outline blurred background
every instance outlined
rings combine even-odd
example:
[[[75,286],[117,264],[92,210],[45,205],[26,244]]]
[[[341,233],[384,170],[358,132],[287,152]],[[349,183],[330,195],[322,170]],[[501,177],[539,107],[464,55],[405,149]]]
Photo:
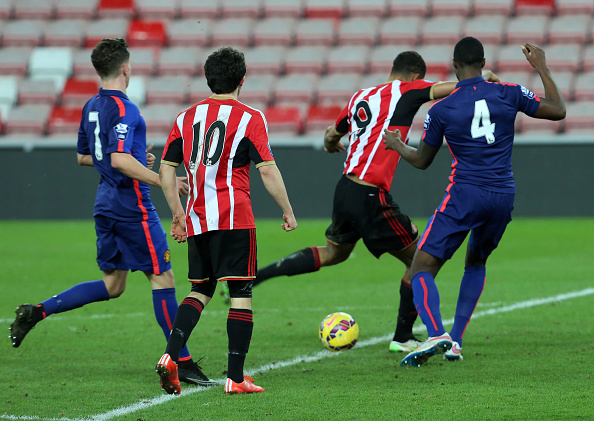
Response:
[[[321,150],[324,128],[332,124],[355,90],[387,81],[393,58],[401,51],[414,49],[424,57],[428,67],[426,80],[456,80],[450,64],[454,45],[464,35],[476,36],[485,46],[487,65],[505,81],[518,83],[543,95],[541,80],[522,55],[520,44],[528,42],[544,47],[549,65],[567,103],[567,119],[558,123],[517,116],[514,167],[518,189],[515,216],[593,216],[594,201],[594,43],[594,0],[72,0],[0,0],[0,166],[4,178],[0,191],[0,219],[45,218],[91,218],[97,179],[96,171],[76,166],[76,137],[84,103],[98,91],[100,82],[90,62],[91,49],[104,37],[126,37],[130,48],[133,74],[127,94],[139,107],[147,123],[148,143],[154,143],[158,158],[176,115],[186,107],[211,95],[203,75],[203,62],[214,49],[227,44],[244,51],[248,69],[239,100],[264,111],[268,122],[273,152],[283,174],[298,217],[329,217],[334,186],[341,174],[344,155],[327,155]],[[428,216],[433,212],[447,184],[451,156],[445,147],[430,170],[422,172],[400,163],[391,192],[404,211],[412,216]],[[280,217],[257,178],[252,186],[256,217]],[[411,134],[411,144],[419,138],[428,103],[417,113]],[[168,209],[160,191],[152,192],[158,211]]]

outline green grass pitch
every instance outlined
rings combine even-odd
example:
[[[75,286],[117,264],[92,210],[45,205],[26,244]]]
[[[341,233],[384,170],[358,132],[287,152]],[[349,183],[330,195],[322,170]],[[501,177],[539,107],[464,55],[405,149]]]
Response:
[[[92,221],[0,221],[1,290],[0,299],[0,327],[6,333],[1,354],[0,419],[23,420],[319,420],[328,419],[351,420],[594,420],[594,276],[594,219],[514,219],[510,225],[499,247],[488,261],[486,288],[465,336],[462,363],[445,363],[439,355],[418,369],[399,367],[402,356],[387,352],[389,338],[394,329],[403,264],[390,256],[375,260],[360,243],[351,258],[342,264],[307,275],[273,279],[254,289],[254,333],[245,368],[265,390],[265,394],[225,396],[222,386],[208,389],[182,386],[182,395],[172,399],[161,391],[154,368],[166,345],[154,317],[149,283],[141,273],[130,274],[127,290],[121,298],[52,316],[39,324],[16,350],[7,338],[15,307],[24,302],[37,303],[77,283],[100,278],[95,261],[95,235]],[[205,356],[201,364],[206,374],[222,381],[226,367],[226,318],[228,308],[217,293],[204,313],[188,345],[195,359]],[[302,247],[325,244],[323,233],[329,221],[301,219],[297,230],[287,234],[280,229],[281,220],[257,220],[259,265],[263,266]],[[359,343],[351,350],[340,353],[325,352],[317,336],[320,320],[333,311],[345,311],[353,315],[361,329]],[[463,266],[463,249],[443,268],[437,279],[444,321],[453,317]],[[170,242],[179,301],[188,293],[186,246]],[[423,333],[421,321],[416,326]]]

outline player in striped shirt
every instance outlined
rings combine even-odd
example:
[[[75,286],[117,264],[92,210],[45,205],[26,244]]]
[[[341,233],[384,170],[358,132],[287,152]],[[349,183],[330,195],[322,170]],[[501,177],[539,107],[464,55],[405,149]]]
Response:
[[[480,75],[485,63],[483,47],[479,40],[467,36],[458,42],[454,50],[454,66],[459,82],[451,95],[431,107],[425,120],[424,131],[417,149],[402,143],[402,135],[397,131],[386,131],[384,137],[387,148],[399,152],[403,158],[417,168],[425,169],[431,164],[445,138],[454,159],[445,196],[428,223],[418,245],[411,270],[415,304],[421,318],[427,329],[429,339],[403,359],[401,365],[419,366],[436,353],[445,352],[444,358],[452,361],[461,360],[462,338],[485,285],[486,261],[497,246],[511,218],[515,193],[515,184],[511,166],[515,118],[519,111],[536,118],[561,121],[565,116],[565,104],[548,68],[543,50],[531,44],[523,44],[522,50],[527,60],[538,72],[544,85],[545,97],[540,98],[524,87],[511,83],[489,83]],[[445,331],[441,317],[439,294],[435,282],[435,277],[443,265],[462,244],[470,231],[465,264],[451,336]]]
[[[409,273],[418,237],[417,228],[393,200],[389,192],[394,174],[400,158],[397,152],[384,150],[381,136],[385,128],[399,129],[406,140],[416,112],[422,104],[434,99],[442,98],[451,93],[455,86],[454,82],[437,83],[425,80],[426,66],[422,57],[414,51],[404,51],[394,59],[388,82],[356,92],[337,119],[336,124],[328,128],[324,137],[325,150],[330,153],[347,151],[343,174],[335,190],[332,222],[326,231],[327,246],[304,248],[258,271],[256,285],[272,277],[284,275],[289,276],[317,271],[321,267],[334,265],[345,261],[350,255],[358,241],[362,239],[369,251],[378,259],[383,253],[388,253],[402,261],[406,267],[400,285],[400,301],[396,329],[389,349],[395,352],[410,351],[419,344],[412,331],[417,315],[414,305]],[[348,133],[349,145],[346,149],[340,139]],[[492,79],[497,77],[490,72],[485,73]]]
[[[128,99],[126,91],[131,75],[130,55],[124,38],[111,38],[100,41],[92,52],[91,61],[101,79],[101,90],[85,104],[78,135],[77,154],[79,164],[93,167],[101,174],[94,209],[95,226],[97,237],[97,262],[103,275],[102,279],[81,283],[46,300],[38,305],[24,304],[18,307],[16,320],[11,326],[11,336],[14,347],[18,347],[28,332],[40,321],[52,314],[72,310],[90,303],[117,298],[125,291],[129,270],[144,272],[151,284],[155,316],[167,339],[177,310],[174,276],[171,268],[170,255],[165,232],[150,198],[149,184],[157,187],[161,185],[158,174],[147,168],[147,156],[154,161],[152,154],[147,154],[146,135],[146,126],[137,106]],[[185,347],[181,353],[180,378],[185,382],[207,386],[212,384],[193,360]],[[175,190],[181,194],[187,193],[187,185],[181,181]]]
[[[173,214],[171,234],[178,242],[188,242],[189,280],[192,286],[190,294],[181,303],[165,353],[156,366],[163,389],[170,394],[178,394],[181,390],[177,373],[177,364],[180,350],[187,341],[200,318],[203,309],[212,297],[218,282],[227,282],[232,302],[227,321],[228,347],[228,374],[225,384],[225,394],[264,392],[263,388],[254,384],[252,378],[243,374],[244,362],[250,344],[253,328],[252,305],[252,287],[257,268],[255,223],[250,200],[249,169],[252,161],[260,173],[265,187],[283,211],[283,230],[292,231],[297,225],[281,175],[276,165],[269,146],[266,121],[263,113],[238,101],[238,96],[245,79],[246,67],[243,53],[226,46],[214,52],[206,60],[204,67],[205,76],[213,95],[185,110],[179,114],[168,137],[163,155],[160,173],[164,193]],[[175,170],[180,165],[184,166],[188,179],[189,193],[185,211],[176,192]]]

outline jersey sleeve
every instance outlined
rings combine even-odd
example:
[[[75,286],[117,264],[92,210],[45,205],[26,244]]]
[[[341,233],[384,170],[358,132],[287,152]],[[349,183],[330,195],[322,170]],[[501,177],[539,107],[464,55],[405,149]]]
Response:
[[[411,126],[415,115],[421,106],[425,103],[433,99],[433,88],[437,82],[422,80],[418,80],[410,83],[403,83],[401,90],[402,96],[398,101],[389,122],[389,129],[392,130],[396,128]]]
[[[88,139],[86,134],[85,127],[84,123],[87,117],[87,105],[83,109],[81,120],[78,133],[77,148],[77,153],[83,155],[90,155],[91,153],[90,148],[88,143]]]
[[[540,105],[540,98],[536,95],[530,90],[520,85],[517,85],[517,89],[519,89],[519,102],[518,109],[526,114],[530,116],[534,115],[538,109]]]
[[[348,112],[349,106],[348,108],[348,104],[342,111],[338,117],[335,124],[335,129],[338,134],[344,134],[348,133],[349,129]]]
[[[131,153],[133,144],[134,135],[134,131],[138,123],[140,117],[140,113],[137,107],[130,102],[124,102],[118,98],[114,98],[117,108],[117,110],[109,123],[107,128],[108,144],[105,152],[109,154],[115,152]]]
[[[264,116],[260,113],[254,117],[249,137],[250,143],[248,154],[250,160],[255,164],[257,168],[264,165],[271,165],[275,164],[274,158],[269,144],[266,121]]]
[[[425,142],[427,145],[439,148],[443,143],[444,128],[439,118],[439,114],[435,107],[431,107],[428,112],[425,118],[423,134],[422,135],[421,140]]]
[[[176,167],[178,167],[183,161],[183,140],[176,119],[176,121],[169,134],[164,150],[162,157],[161,163]]]

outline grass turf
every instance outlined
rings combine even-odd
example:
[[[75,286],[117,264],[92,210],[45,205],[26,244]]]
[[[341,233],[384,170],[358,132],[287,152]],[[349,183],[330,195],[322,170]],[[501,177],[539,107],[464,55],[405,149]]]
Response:
[[[154,366],[166,346],[153,314],[150,287],[143,274],[130,274],[126,293],[120,298],[49,317],[29,334],[19,349],[11,349],[8,337],[4,345],[0,397],[0,418],[158,420],[252,419],[305,420],[332,419],[402,419],[431,420],[452,417],[461,420],[568,420],[594,419],[592,359],[594,307],[591,295],[473,319],[465,335],[462,363],[446,363],[436,356],[420,369],[399,368],[401,355],[387,353],[387,339],[365,344],[393,333],[403,264],[387,255],[376,261],[360,243],[349,261],[312,274],[271,280],[254,289],[255,330],[245,369],[267,368],[253,373],[257,383],[267,389],[262,395],[223,396],[222,386],[202,391],[186,387],[180,398],[163,401]],[[495,309],[518,302],[592,288],[594,219],[516,219],[510,225],[500,245],[488,262],[486,287],[477,310]],[[14,307],[24,302],[36,303],[77,283],[100,278],[96,265],[93,222],[0,221],[2,265],[0,307],[1,325],[7,328],[14,318]],[[217,294],[208,306],[188,345],[195,359],[205,355],[202,366],[207,375],[222,380],[226,366],[226,306]],[[323,234],[328,220],[301,220],[297,231],[284,234],[278,221],[258,220],[259,264],[263,266],[299,248],[325,244]],[[332,311],[348,311],[361,326],[360,346],[339,354],[324,353],[316,334],[321,319]],[[453,317],[458,289],[463,269],[463,250],[444,266],[437,279],[444,320]],[[190,290],[186,282],[186,246],[170,242],[179,300]],[[159,404],[110,412],[156,398]],[[297,357],[320,356],[312,362],[287,363]]]

